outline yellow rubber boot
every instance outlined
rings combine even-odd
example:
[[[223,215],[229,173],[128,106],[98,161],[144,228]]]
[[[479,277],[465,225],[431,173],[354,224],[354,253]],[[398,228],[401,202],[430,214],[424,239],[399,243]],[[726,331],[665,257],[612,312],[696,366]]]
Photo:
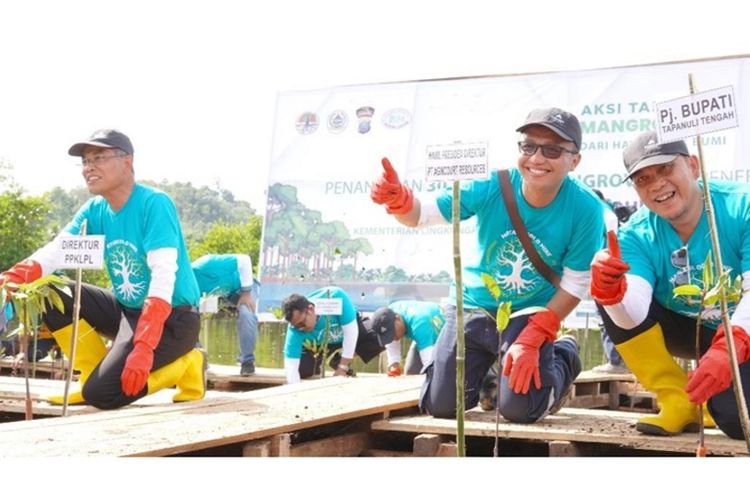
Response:
[[[667,350],[660,324],[656,325],[626,342],[617,345],[617,349],[640,383],[648,390],[655,393],[660,409],[659,414],[642,418],[637,422],[636,429],[644,434],[673,435],[683,432],[697,432],[699,427],[698,407],[690,402],[684,388],[687,382],[687,375],[675,361]]]
[[[707,407],[706,403],[703,403],[702,407],[703,413],[703,420],[704,428],[716,428],[716,424],[714,420],[710,414]]]
[[[80,389],[101,360],[106,356],[107,348],[96,330],[83,319],[79,319],[78,326],[78,332],[75,351],[75,358],[71,363],[71,368],[80,372],[78,383],[78,389],[69,392],[68,404],[80,404],[85,402]],[[70,359],[70,351],[73,328],[72,324],[51,333],[60,348],[67,358]],[[60,395],[49,396],[48,401],[53,404],[62,405],[64,396]]]
[[[201,400],[205,395],[206,385],[204,367],[204,355],[199,349],[194,349],[170,363],[150,373],[148,380],[148,394],[152,394],[162,389],[176,386],[178,391],[173,397],[174,402]]]

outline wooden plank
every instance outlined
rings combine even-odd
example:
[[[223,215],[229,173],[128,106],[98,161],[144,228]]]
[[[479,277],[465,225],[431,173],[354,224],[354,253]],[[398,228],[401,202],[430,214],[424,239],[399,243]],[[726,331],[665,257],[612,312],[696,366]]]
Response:
[[[579,395],[572,398],[567,402],[565,403],[564,407],[579,408],[590,408],[588,409],[596,408],[609,407],[610,403],[610,394],[604,393],[606,394],[588,395]]]
[[[369,445],[369,432],[358,432],[307,442],[292,446],[290,456],[295,457],[352,457],[359,456]]]
[[[445,442],[440,444],[436,453],[435,456],[440,457],[457,457],[457,444],[453,442]]]
[[[445,439],[445,437],[439,434],[420,434],[415,437],[413,441],[413,452],[414,456],[427,457],[431,457],[436,455],[441,444]]]
[[[363,451],[362,456],[369,457],[413,457],[413,453],[409,452],[393,450],[369,449]]]
[[[249,457],[270,457],[271,439],[264,439],[260,440],[251,441],[243,445],[242,452],[242,456]]]
[[[380,375],[373,377],[342,378],[335,377],[254,391],[231,393],[215,393],[201,401],[176,404],[168,403],[146,407],[127,407],[119,410],[28,422],[13,422],[0,425],[0,456],[162,456],[250,441],[340,421],[416,406],[423,376],[388,377]]]
[[[551,457],[571,457],[580,456],[578,446],[575,442],[565,441],[556,440],[554,441],[550,441],[548,445],[549,455]]]
[[[207,376],[208,381],[216,387],[226,384],[243,386],[264,385],[283,385],[286,381],[286,377],[282,368],[274,368],[256,367],[256,371],[253,375],[247,376],[240,376],[240,366],[210,364]]]
[[[45,378],[56,377],[62,376],[68,364],[67,361],[59,360],[43,359],[36,362],[35,371],[37,377],[41,376]],[[11,356],[0,357],[0,371],[9,373],[14,376],[24,377],[24,368],[23,363],[16,362],[15,358]],[[32,364],[29,364],[29,372],[31,375],[33,369]],[[76,374],[73,375],[77,378]]]
[[[636,419],[646,414],[615,411],[567,408],[563,408],[560,412],[533,424],[519,424],[501,421],[499,425],[499,436],[504,439],[524,439],[548,441],[560,440],[565,441],[613,444],[627,448],[690,454],[695,452],[698,434],[684,434],[666,437],[641,434],[635,430]],[[371,424],[372,430],[455,435],[456,431],[455,420],[434,418],[426,415],[416,415],[376,421]],[[717,429],[706,429],[706,443],[709,454],[722,455],[748,455],[744,441],[730,439]],[[489,412],[471,410],[466,413],[465,432],[467,436],[495,437],[494,415]]]
[[[291,439],[291,435],[288,433],[282,433],[277,435],[272,436],[270,440],[270,456],[277,457],[290,457]]]

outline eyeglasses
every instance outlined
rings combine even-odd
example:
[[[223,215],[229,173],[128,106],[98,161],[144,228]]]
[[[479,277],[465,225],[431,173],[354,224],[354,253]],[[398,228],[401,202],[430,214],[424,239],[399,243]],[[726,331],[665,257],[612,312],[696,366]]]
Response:
[[[690,284],[690,270],[688,249],[686,245],[672,252],[670,259],[672,265],[680,270],[675,276],[674,282],[676,286],[680,286]]]
[[[517,143],[519,150],[523,155],[530,156],[534,155],[539,148],[543,156],[548,159],[557,159],[565,152],[572,154],[578,154],[578,152],[574,150],[570,150],[554,144],[544,144],[542,145],[521,141]]]
[[[673,161],[659,166],[657,168],[651,169],[649,173],[644,173],[638,172],[630,179],[636,187],[641,188],[645,187],[653,183],[657,178],[670,176],[674,170],[675,164]]]
[[[122,157],[127,156],[127,153],[122,152],[120,153],[116,153],[112,155],[97,154],[90,158],[82,158],[80,166],[85,167],[89,166],[93,167],[97,166],[106,161],[112,158],[118,157]]]

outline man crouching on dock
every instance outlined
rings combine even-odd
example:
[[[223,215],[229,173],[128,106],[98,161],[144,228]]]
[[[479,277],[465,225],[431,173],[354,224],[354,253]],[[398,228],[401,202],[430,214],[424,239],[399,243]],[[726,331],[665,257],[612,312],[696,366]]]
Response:
[[[111,290],[86,284],[82,285],[77,339],[72,368],[80,372],[81,390],[70,395],[69,403],[87,403],[102,409],[122,407],[148,394],[176,385],[178,390],[173,399],[179,401],[202,399],[205,393],[204,355],[195,348],[200,326],[198,311],[199,291],[190,263],[175,205],[165,192],[134,182],[133,147],[129,137],[116,130],[97,130],[91,137],[70,147],[69,155],[81,158],[83,178],[93,196],[79,210],[60,236],[78,235],[86,222],[88,235],[104,235],[104,259],[112,285]],[[59,247],[57,238],[0,275],[0,283],[29,283],[56,270]],[[73,299],[70,293],[60,293],[65,312],[51,308],[41,317],[65,354],[69,357],[73,328]],[[113,341],[112,347],[107,351],[100,334]],[[62,397],[52,396],[51,403],[62,403]]]

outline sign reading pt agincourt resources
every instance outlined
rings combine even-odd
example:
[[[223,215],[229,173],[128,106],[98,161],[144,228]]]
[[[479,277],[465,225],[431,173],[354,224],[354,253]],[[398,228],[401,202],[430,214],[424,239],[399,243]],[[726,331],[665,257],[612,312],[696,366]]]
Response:
[[[59,268],[68,269],[101,269],[103,264],[104,242],[104,235],[74,236],[72,235],[59,238],[59,250],[57,254],[57,264]]]
[[[452,144],[427,146],[427,154],[425,176],[426,181],[443,181],[485,179],[489,178],[488,161],[488,150],[486,142],[475,142],[473,143],[456,143]]]
[[[668,142],[739,126],[733,87],[728,86],[686,96],[681,98],[663,102],[656,104],[657,114],[657,133],[660,143]]]

